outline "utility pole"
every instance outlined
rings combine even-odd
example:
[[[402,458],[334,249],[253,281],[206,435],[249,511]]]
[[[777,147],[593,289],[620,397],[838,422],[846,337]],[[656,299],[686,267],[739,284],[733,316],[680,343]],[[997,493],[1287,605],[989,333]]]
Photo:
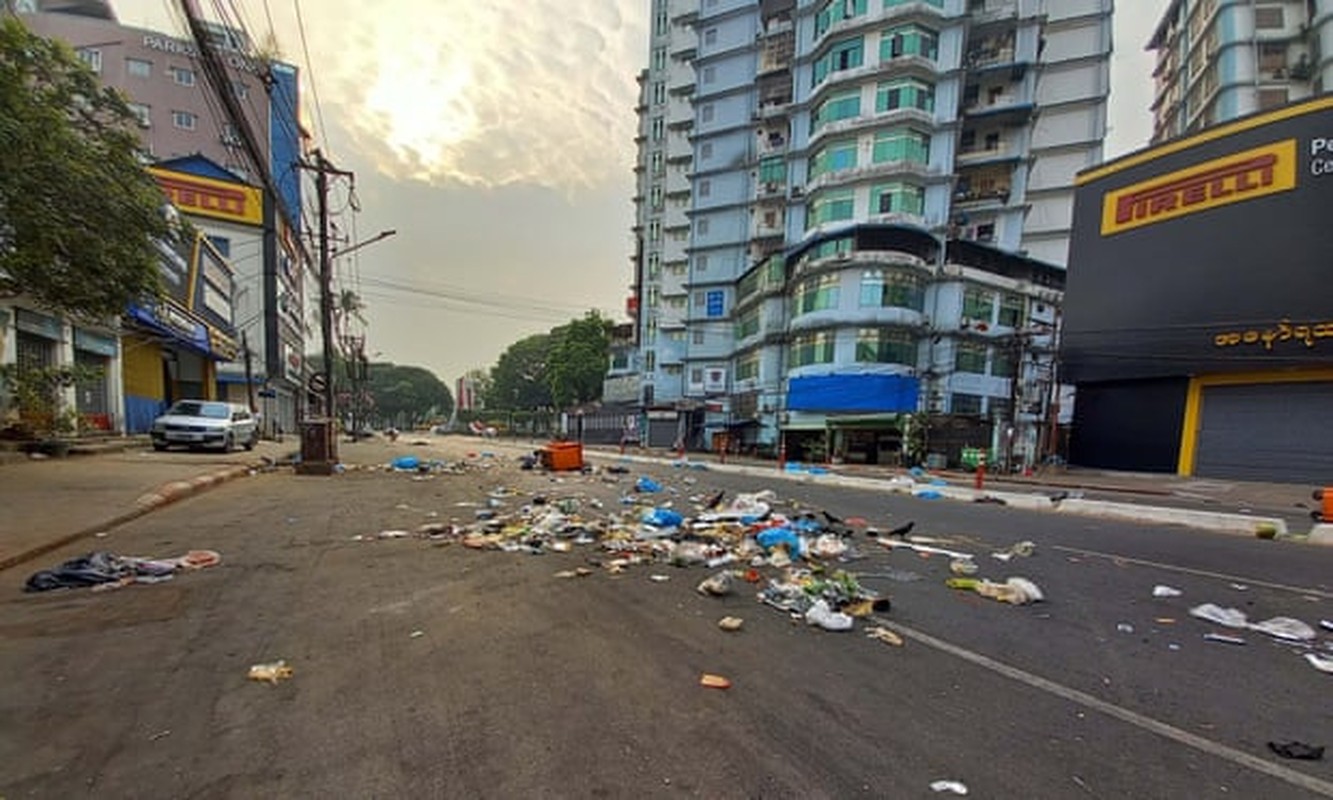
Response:
[[[244,360],[244,370],[249,408],[252,414],[258,410],[255,398],[253,378],[252,358],[252,354],[248,344],[247,333],[243,330],[241,333],[241,342]]]
[[[331,424],[336,421],[333,319],[334,303],[332,289],[332,254],[329,244],[329,176],[352,177],[352,172],[338,169],[326,159],[318,148],[311,152],[311,162],[302,162],[301,167],[315,173],[316,190],[318,206],[318,225],[320,304],[323,370],[326,378],[323,394],[324,415],[329,419]]]

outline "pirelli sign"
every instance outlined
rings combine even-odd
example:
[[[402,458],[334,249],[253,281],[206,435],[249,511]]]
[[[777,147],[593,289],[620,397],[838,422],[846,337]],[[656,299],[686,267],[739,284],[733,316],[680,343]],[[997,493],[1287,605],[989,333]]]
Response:
[[[1102,198],[1101,236],[1108,236],[1173,219],[1292,190],[1297,186],[1297,140],[1293,138],[1230,154],[1107,192]]]

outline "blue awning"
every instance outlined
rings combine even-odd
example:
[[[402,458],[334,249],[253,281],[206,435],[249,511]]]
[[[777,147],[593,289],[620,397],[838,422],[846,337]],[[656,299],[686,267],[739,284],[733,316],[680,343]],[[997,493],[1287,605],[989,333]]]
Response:
[[[832,413],[845,412],[881,413],[886,412],[913,412],[917,409],[919,393],[919,379],[903,375],[857,374],[797,377],[790,380],[787,402],[788,410]]]

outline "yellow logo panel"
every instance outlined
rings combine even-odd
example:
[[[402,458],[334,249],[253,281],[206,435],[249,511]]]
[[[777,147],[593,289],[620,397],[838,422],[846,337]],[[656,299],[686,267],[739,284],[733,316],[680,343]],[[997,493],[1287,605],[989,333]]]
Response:
[[[1297,141],[1290,139],[1253,149],[1232,154],[1115,190],[1104,195],[1101,228],[1102,235],[1106,236],[1203,211],[1294,189],[1296,185]]]
[[[184,214],[196,214],[238,223],[258,226],[262,224],[262,199],[260,190],[246,185],[226,182],[183,173],[150,167],[149,171],[174,205]]]

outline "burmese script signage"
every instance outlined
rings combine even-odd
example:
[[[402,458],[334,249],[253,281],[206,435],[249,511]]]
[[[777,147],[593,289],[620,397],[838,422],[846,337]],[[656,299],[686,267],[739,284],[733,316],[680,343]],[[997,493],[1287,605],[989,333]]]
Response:
[[[1294,138],[1231,154],[1108,192],[1103,197],[1101,234],[1107,236],[1174,218],[1295,189],[1297,184],[1297,143]]]
[[[1333,338],[1333,321],[1318,323],[1294,323],[1290,320],[1284,319],[1271,326],[1261,330],[1252,328],[1242,331],[1236,330],[1218,333],[1213,338],[1214,347],[1232,347],[1242,345],[1261,345],[1265,351],[1272,351],[1275,343],[1286,343],[1301,344],[1307,348],[1313,348],[1319,339]]]

